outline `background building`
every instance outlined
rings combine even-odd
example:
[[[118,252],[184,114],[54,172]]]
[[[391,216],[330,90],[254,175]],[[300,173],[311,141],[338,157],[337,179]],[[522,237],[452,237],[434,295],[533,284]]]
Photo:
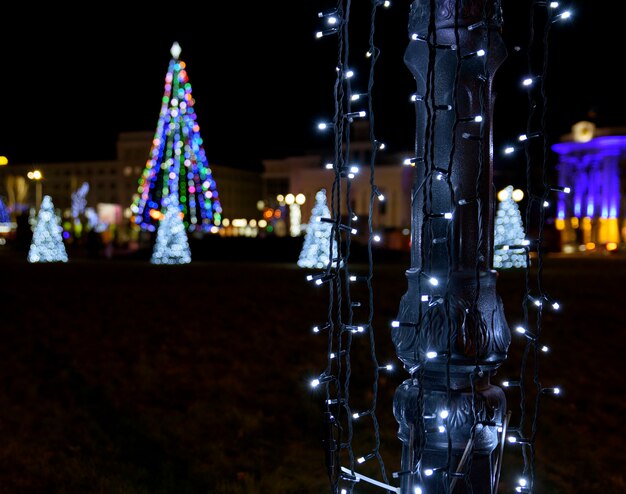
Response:
[[[130,206],[138,185],[138,180],[149,156],[153,132],[140,132],[125,132],[120,134],[117,143],[117,156],[115,160],[50,163],[10,163],[0,167],[0,195],[14,215],[37,206],[44,194],[52,196],[56,209],[65,217],[69,217],[73,193],[86,181],[89,185],[87,196],[87,206],[96,209],[103,222],[115,226],[123,241],[130,233]],[[219,186],[225,218],[256,218],[259,214],[257,203],[262,193],[260,172],[220,166],[211,164],[215,179]],[[39,171],[39,179],[29,178],[35,170]]]
[[[389,153],[379,150],[375,166],[374,182],[379,191],[385,197],[383,201],[375,200],[373,204],[372,228],[383,235],[383,241],[388,248],[408,248],[410,219],[411,191],[413,168],[409,166],[404,166],[403,162],[411,153]],[[329,207],[331,204],[331,196],[335,172],[325,166],[333,161],[334,157],[319,153],[263,161],[263,196],[266,207],[275,208],[279,202],[276,198],[288,194],[303,194],[306,199],[302,209],[302,222],[307,223],[310,217],[316,194],[321,189],[326,189]],[[370,175],[371,145],[369,138],[368,121],[355,121],[351,137],[349,166],[357,166],[359,170],[350,181],[351,208],[364,223],[360,226],[357,219],[357,237],[363,240],[368,231],[366,222],[369,214],[371,192]],[[343,183],[342,197],[346,198],[345,179]],[[346,214],[344,201],[343,201],[341,213]]]
[[[570,187],[571,194],[560,194],[556,214],[555,225],[560,234],[562,252],[593,251],[615,251],[626,243],[625,203],[626,199],[626,180],[623,171],[626,166],[626,128],[596,128],[592,122],[581,121],[572,127],[572,132],[564,137],[559,143],[553,145],[552,149],[558,156],[557,168],[559,184]]]

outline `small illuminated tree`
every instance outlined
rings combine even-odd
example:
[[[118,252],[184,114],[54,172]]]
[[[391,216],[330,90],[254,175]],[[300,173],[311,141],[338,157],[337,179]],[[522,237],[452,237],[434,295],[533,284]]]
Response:
[[[297,264],[299,267],[308,268],[326,268],[331,260],[330,257],[330,252],[332,229],[332,224],[320,221],[320,218],[331,218],[331,213],[326,202],[326,193],[325,189],[321,189],[316,194],[316,202],[312,210],[311,216],[308,223],[302,249]],[[332,256],[337,257],[338,251],[338,245],[335,239]]]
[[[514,196],[514,188],[510,184],[498,193],[499,202],[495,219],[494,250],[494,259],[493,266],[497,269],[523,268],[527,267],[526,249],[512,248],[510,247],[523,245],[525,238],[521,214],[517,203]]]
[[[33,235],[28,255],[28,261],[32,263],[41,262],[67,262],[68,258],[62,236],[62,229],[59,219],[54,210],[54,206],[50,195],[44,195],[37,218],[36,226]]]
[[[157,236],[151,259],[151,264],[186,264],[191,262],[191,254],[186,231],[182,217],[182,213],[177,201],[176,197],[172,195],[168,200],[166,213],[161,221],[157,230]]]

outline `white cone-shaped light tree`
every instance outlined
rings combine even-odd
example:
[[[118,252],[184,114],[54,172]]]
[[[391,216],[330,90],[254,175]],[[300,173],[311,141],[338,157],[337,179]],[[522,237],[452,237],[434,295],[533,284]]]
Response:
[[[54,206],[50,195],[45,195],[42,200],[27,259],[30,263],[43,262],[67,262],[68,258],[62,236],[62,228],[54,210]]]
[[[183,222],[181,209],[175,196],[169,196],[166,213],[158,227],[156,240],[151,259],[151,264],[186,264],[191,262],[191,254],[186,230]]]
[[[326,268],[331,260],[330,256],[330,252],[332,229],[332,224],[327,222],[320,221],[320,218],[331,218],[331,213],[326,202],[326,193],[325,189],[321,189],[316,194],[316,202],[312,210],[311,216],[308,223],[302,249],[297,264],[299,267],[308,268]],[[335,239],[332,255],[334,257],[338,257],[338,245]]]
[[[518,205],[514,198],[514,190],[513,186],[509,185],[498,194],[499,201],[495,221],[494,244],[494,258],[493,267],[497,269],[526,268],[527,264],[526,250],[518,248],[511,248],[511,246],[519,246],[524,244],[525,236],[520,210]]]

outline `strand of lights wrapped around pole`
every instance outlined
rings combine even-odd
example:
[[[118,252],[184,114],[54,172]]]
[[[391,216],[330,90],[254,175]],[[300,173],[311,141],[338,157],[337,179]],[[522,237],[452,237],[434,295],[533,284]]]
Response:
[[[489,381],[506,357],[511,338],[500,298],[496,291],[496,273],[492,266],[494,238],[492,128],[493,105],[492,82],[495,72],[507,55],[501,35],[502,20],[500,1],[417,0],[410,7],[409,40],[404,59],[416,82],[416,135],[411,227],[411,266],[407,271],[408,289],[401,300],[397,321],[392,322],[392,337],[399,358],[410,375],[397,389],[394,399],[394,414],[399,424],[398,435],[402,443],[401,471],[395,474],[401,479],[401,494],[462,492],[493,493],[500,433],[506,421],[506,399],[503,390]]]

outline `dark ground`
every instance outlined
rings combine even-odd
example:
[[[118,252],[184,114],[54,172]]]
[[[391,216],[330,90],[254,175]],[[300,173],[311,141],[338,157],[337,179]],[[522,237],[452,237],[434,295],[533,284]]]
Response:
[[[245,240],[242,248],[228,243],[213,245],[213,250],[193,252],[193,263],[183,266],[153,266],[145,255],[92,259],[71,254],[69,264],[27,264],[25,253],[0,249],[2,337],[0,357],[0,493],[231,494],[317,494],[330,492],[320,442],[322,396],[310,390],[307,382],[326,366],[325,338],[311,334],[310,327],[325,320],[329,293],[305,281],[306,271],[296,267],[297,245]],[[623,419],[626,414],[623,337],[626,318],[626,259],[545,256],[543,277],[545,289],[564,307],[559,313],[543,312],[543,341],[553,350],[541,360],[540,373],[544,386],[561,385],[564,394],[542,400],[537,439],[537,493],[626,493]],[[406,256],[375,252],[374,293],[374,325],[380,361],[396,361],[388,331],[406,287]],[[388,473],[397,471],[400,448],[390,402],[396,386],[408,376],[402,370],[381,382],[379,415],[383,455]],[[522,271],[504,271],[497,283],[511,326],[521,318]],[[513,492],[520,452],[507,446],[499,492]],[[514,337],[508,358],[494,381],[518,375],[523,341]],[[352,270],[366,273],[366,264],[353,263]]]

